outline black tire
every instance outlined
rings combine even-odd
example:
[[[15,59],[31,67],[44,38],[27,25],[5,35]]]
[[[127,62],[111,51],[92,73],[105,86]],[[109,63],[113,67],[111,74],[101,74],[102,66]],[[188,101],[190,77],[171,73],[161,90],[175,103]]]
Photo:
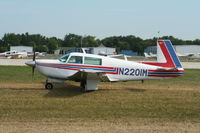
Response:
[[[54,89],[53,88],[53,84],[51,83],[46,83],[45,85],[45,89],[50,90]]]

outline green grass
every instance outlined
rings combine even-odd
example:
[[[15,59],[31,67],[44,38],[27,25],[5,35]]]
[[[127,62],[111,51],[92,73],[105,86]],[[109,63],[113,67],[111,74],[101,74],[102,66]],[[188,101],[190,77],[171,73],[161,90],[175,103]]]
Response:
[[[43,80],[45,80],[45,78],[36,72],[35,73],[34,78],[32,78],[32,68],[27,66],[0,66],[0,84],[1,82],[4,83],[6,82],[11,83],[20,83],[35,82],[39,82]]]
[[[28,88],[25,83],[32,83],[31,70],[29,67],[18,67],[10,66],[8,67],[0,67],[0,115],[0,119],[19,120],[32,120],[53,119],[66,120],[71,119],[88,120],[131,120],[136,121],[139,119],[150,119],[153,121],[181,121],[200,122],[200,86],[200,70],[191,69],[186,71],[186,75],[183,77],[164,80],[158,80],[146,81],[143,85],[139,82],[127,82],[111,83],[101,83],[99,91],[87,93],[82,92],[77,83],[67,81],[68,85],[60,84],[62,85],[56,85],[55,89],[51,91],[46,90],[42,87]],[[33,85],[43,82],[44,78],[36,74]],[[16,84],[16,88],[2,88],[1,84],[7,84]],[[17,87],[19,83],[24,83],[24,87]],[[6,74],[6,76],[2,75]]]
[[[35,90],[1,90],[0,105],[0,119],[26,119],[30,120],[35,119],[48,119],[52,118],[61,119],[101,119],[105,120],[122,119],[132,120],[142,118],[147,119],[154,118],[163,121],[167,120],[174,121],[194,121],[200,122],[200,112],[199,114],[200,106],[200,92],[184,91],[173,91],[151,90],[147,91],[129,90],[102,90],[95,92],[82,94],[76,87],[74,90],[63,89],[59,88],[59,89],[53,91]]]

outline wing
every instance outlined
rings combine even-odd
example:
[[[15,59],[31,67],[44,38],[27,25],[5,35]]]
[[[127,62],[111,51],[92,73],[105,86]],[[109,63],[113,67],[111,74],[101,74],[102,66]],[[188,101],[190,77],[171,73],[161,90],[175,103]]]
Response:
[[[107,76],[105,72],[94,70],[83,69],[79,71],[73,75],[74,76],[69,77],[69,79],[77,81],[79,81],[83,79],[90,80],[96,80],[105,82],[107,81],[111,81],[108,76]]]
[[[93,91],[98,89],[98,85],[99,81],[110,81],[105,72],[93,70],[89,70],[85,69],[86,70],[81,70],[79,71],[71,77],[69,78],[76,81],[80,81],[82,89],[83,87],[85,91]]]

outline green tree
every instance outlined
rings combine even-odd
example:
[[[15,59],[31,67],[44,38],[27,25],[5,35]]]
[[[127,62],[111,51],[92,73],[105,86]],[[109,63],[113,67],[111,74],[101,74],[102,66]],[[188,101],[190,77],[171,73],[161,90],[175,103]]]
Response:
[[[8,45],[11,46],[17,46],[21,45],[21,38],[22,40],[21,35],[12,33],[7,33],[9,34],[4,34],[3,38],[2,39],[3,43],[8,46]]]
[[[36,43],[33,41],[31,41],[26,44],[29,46],[33,46],[31,47],[36,48]]]
[[[49,53],[53,53],[54,51],[54,50],[58,49],[59,44],[57,40],[55,38],[51,38],[49,39],[48,40],[48,47],[47,45],[49,52]]]
[[[198,45],[200,45],[200,39],[195,39],[193,42],[193,44]]]
[[[71,34],[67,34],[69,35],[65,35],[63,43],[64,48],[65,47],[80,47],[81,45],[81,38],[83,38],[79,35]]]
[[[3,42],[0,38],[0,52],[4,52],[8,50],[8,47],[7,49],[6,44],[5,46]]]
[[[39,52],[48,52],[49,50],[47,46],[45,45],[39,45],[38,47],[37,45],[36,51]]]
[[[84,36],[86,37],[82,37],[82,47],[97,47],[98,46],[100,41],[98,39],[94,39],[97,37],[91,36]]]
[[[6,33],[0,40],[0,52],[6,51],[7,50],[12,46],[24,45],[25,46],[34,46],[35,50],[40,52],[47,51],[53,53],[53,51],[62,46],[65,47],[75,47],[80,48],[81,46],[81,41],[82,43],[82,47],[95,47],[102,43],[106,46],[109,47],[113,47],[117,49],[117,51],[124,50],[132,50],[141,54],[143,54],[145,48],[149,46],[155,46],[158,39],[166,39],[171,40],[171,42],[175,45],[186,45],[184,44],[191,45],[200,45],[200,39],[192,40],[184,40],[176,38],[172,36],[164,36],[159,38],[155,37],[151,39],[148,39],[144,40],[140,38],[133,35],[125,36],[113,36],[105,38],[101,40],[95,38],[97,37],[93,36],[82,36],[74,34],[69,34],[65,35],[64,40],[54,37],[48,38],[39,34],[30,34],[27,32],[24,34]]]

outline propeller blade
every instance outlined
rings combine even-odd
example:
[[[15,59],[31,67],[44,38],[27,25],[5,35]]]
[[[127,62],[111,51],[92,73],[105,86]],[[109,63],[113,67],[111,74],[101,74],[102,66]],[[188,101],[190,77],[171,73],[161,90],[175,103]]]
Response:
[[[32,66],[32,79],[34,77],[35,67],[36,66]]]
[[[36,55],[34,50],[33,57],[33,61],[35,61]]]
[[[32,79],[34,76],[35,68],[35,64],[33,67],[32,65]],[[33,56],[33,61],[35,61],[36,56],[35,49],[34,47],[34,49],[33,53],[34,51]]]

